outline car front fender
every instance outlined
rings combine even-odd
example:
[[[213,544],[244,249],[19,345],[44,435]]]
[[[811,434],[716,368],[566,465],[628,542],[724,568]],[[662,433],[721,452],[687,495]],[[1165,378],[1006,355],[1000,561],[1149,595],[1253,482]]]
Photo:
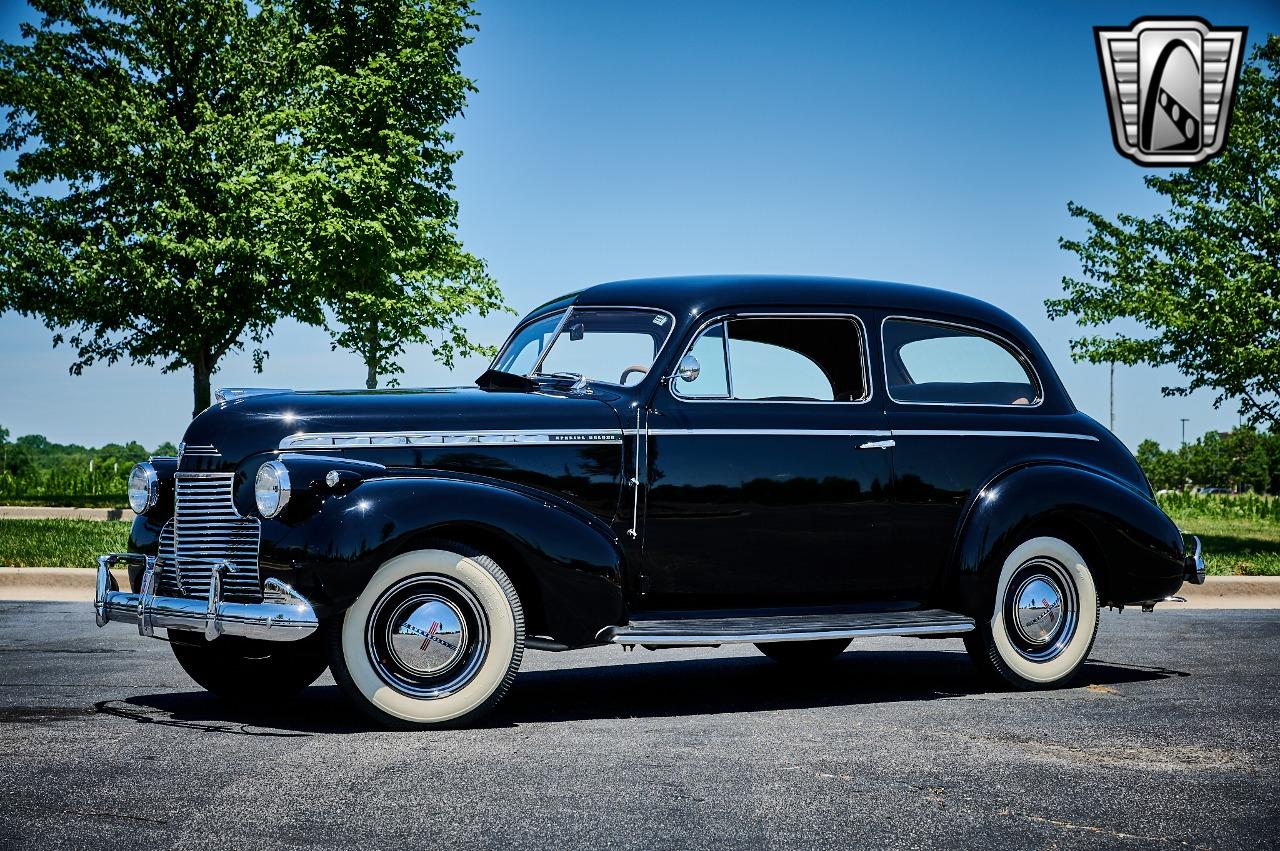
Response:
[[[261,563],[263,576],[277,575],[320,605],[323,614],[337,613],[355,601],[377,568],[393,556],[444,539],[475,546],[494,558],[508,573],[521,596],[531,634],[542,634],[569,645],[593,644],[600,628],[626,621],[623,591],[624,557],[615,535],[606,523],[578,508],[541,493],[513,488],[497,481],[446,477],[393,475],[365,480],[347,492],[322,499],[314,513],[287,523],[263,521]]]

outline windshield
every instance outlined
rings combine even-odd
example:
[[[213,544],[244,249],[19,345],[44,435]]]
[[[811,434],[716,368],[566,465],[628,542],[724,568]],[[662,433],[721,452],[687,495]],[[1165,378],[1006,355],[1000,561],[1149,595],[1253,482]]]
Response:
[[[623,309],[574,309],[567,313],[552,314],[529,323],[516,333],[495,362],[495,369],[519,375],[568,376],[599,382],[627,386],[637,385],[648,372],[671,330],[671,320],[668,315],[655,310]]]

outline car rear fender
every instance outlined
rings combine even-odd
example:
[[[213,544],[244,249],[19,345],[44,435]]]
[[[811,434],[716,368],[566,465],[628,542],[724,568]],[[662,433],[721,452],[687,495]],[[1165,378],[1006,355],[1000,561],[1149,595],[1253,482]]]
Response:
[[[976,493],[960,523],[944,596],[957,601],[965,613],[986,617],[990,611],[995,583],[1004,559],[1019,543],[1039,533],[1061,537],[1081,552],[1094,573],[1104,605],[1121,605],[1161,598],[1176,591],[1183,581],[1185,566],[1185,542],[1177,527],[1150,498],[1098,472],[1061,463],[1022,465],[995,478]]]

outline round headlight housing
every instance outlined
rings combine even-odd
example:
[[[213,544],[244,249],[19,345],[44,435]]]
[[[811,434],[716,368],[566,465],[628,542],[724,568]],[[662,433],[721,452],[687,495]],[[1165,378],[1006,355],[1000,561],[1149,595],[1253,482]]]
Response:
[[[269,518],[278,516],[286,507],[291,496],[291,487],[287,468],[281,461],[272,461],[264,464],[259,468],[255,480],[255,499],[258,510],[262,516]]]
[[[146,461],[135,465],[132,469],[129,476],[127,493],[130,506],[137,514],[142,514],[150,510],[156,504],[158,497],[158,475],[154,466]]]

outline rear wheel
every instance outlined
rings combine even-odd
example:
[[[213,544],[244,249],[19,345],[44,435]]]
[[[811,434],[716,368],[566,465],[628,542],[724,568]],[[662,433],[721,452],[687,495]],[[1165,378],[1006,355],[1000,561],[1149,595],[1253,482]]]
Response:
[[[435,547],[401,554],[381,566],[331,635],[330,656],[334,677],[356,704],[380,724],[400,728],[424,728],[462,724],[476,719],[499,702],[509,688],[520,665],[524,648],[524,614],[513,584],[496,562],[471,547],[443,542]]]
[[[200,634],[171,630],[169,636],[172,652],[183,669],[200,686],[226,700],[243,703],[268,704],[285,700],[310,685],[322,675],[329,663],[323,638],[319,633],[296,641],[285,642],[256,640],[238,636],[222,636],[210,641]]]
[[[1072,677],[1087,657],[1095,639],[1099,616],[1099,599],[1093,575],[1079,552],[1066,542],[1054,537],[1035,537],[1016,547],[1006,558],[997,581],[991,617],[965,636],[965,646],[978,669],[1021,690],[1053,686]]]
[[[756,643],[757,649],[766,656],[778,663],[790,666],[809,666],[830,662],[840,655],[851,643],[850,638],[805,641]]]

